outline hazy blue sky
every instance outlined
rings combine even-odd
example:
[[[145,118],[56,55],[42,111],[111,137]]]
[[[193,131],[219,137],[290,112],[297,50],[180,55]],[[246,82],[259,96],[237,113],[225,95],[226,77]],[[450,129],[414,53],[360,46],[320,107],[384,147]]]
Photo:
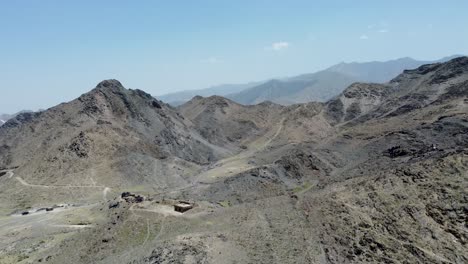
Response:
[[[23,109],[45,108],[70,100],[91,89],[102,79],[117,78],[128,88],[139,88],[156,95],[179,90],[202,88],[221,83],[237,83],[312,72],[342,61],[386,60],[407,56],[427,60],[454,54],[468,54],[468,1],[429,1],[370,1],[309,1],[238,0],[228,1],[173,1],[49,1],[0,1],[0,113],[10,113]]]

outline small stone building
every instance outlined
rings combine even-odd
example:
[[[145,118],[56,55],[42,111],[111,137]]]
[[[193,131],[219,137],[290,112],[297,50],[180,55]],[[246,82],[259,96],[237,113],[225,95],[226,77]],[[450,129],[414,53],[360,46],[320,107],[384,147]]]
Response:
[[[183,213],[193,208],[194,207],[192,203],[187,202],[183,201],[180,201],[180,202],[174,205],[175,212],[176,211],[182,213]]]

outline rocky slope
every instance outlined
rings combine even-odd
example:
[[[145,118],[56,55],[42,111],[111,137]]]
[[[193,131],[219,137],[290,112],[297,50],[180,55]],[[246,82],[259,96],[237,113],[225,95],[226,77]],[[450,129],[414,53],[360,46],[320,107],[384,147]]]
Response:
[[[13,118],[18,115],[21,114],[26,113],[30,113],[34,111],[27,110],[23,110],[14,114],[0,114],[0,126],[7,122],[9,119]]]
[[[63,104],[38,114],[20,115],[0,128],[0,211],[0,262],[5,263],[258,263],[466,263],[468,184],[468,57],[461,57],[448,62],[426,65],[407,71],[385,84],[355,83],[327,103],[312,103],[283,106],[268,102],[248,107],[221,97],[197,97],[175,109],[138,90],[126,90],[115,80],[103,81],[92,91],[69,103]],[[175,212],[172,206],[180,200],[193,202],[194,208],[184,213]]]

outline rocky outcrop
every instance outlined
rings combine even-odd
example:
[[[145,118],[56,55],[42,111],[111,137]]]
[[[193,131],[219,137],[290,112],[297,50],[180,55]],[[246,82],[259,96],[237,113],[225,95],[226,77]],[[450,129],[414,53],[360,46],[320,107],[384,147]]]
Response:
[[[316,177],[321,176],[325,176],[331,172],[333,168],[332,168],[321,160],[315,154],[302,150],[298,149],[291,152],[284,156],[279,160],[274,163],[284,170],[286,175],[292,178],[300,179],[307,175],[312,175]]]
[[[78,136],[74,138],[73,138],[71,143],[68,147],[68,150],[74,153],[77,157],[81,158],[85,158],[88,157],[88,149],[90,145],[91,144],[92,144],[91,140],[87,137],[86,137],[84,132],[80,132]]]
[[[140,203],[144,201],[146,199],[142,196],[137,194],[135,194],[128,192],[124,192],[121,194],[121,198],[128,203]]]
[[[326,104],[327,115],[331,120],[334,123],[348,122],[361,116],[365,115],[373,110],[392,93],[392,88],[386,85],[376,84],[355,83],[350,86],[340,95]]]

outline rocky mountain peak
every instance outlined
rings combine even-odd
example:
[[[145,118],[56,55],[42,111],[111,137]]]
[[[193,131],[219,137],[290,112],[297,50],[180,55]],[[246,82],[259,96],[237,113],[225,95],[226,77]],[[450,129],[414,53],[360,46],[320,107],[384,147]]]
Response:
[[[124,87],[118,80],[114,79],[107,79],[109,80],[104,80],[97,84],[96,88],[101,89],[124,89]]]
[[[140,117],[145,110],[144,106],[149,105],[151,108],[162,109],[163,105],[149,94],[141,90],[126,89],[118,80],[111,79],[109,80],[104,80],[97,84],[96,88],[89,92],[84,94],[78,98],[82,105],[82,110],[79,112],[91,115],[107,113],[112,113],[118,116],[125,116]]]
[[[231,102],[230,100],[224,97],[219,96],[215,95],[214,96],[206,97],[206,102],[217,105],[226,105]]]

